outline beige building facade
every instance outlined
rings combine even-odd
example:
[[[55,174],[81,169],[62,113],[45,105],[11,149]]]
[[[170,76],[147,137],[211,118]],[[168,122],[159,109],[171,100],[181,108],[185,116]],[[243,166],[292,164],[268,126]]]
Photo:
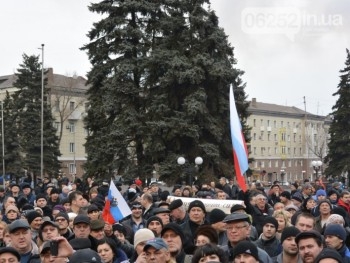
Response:
[[[46,75],[47,79],[47,87],[49,90],[49,94],[52,112],[55,121],[53,125],[57,130],[56,134],[59,139],[60,151],[62,155],[58,158],[61,163],[61,168],[58,172],[65,175],[70,178],[81,177],[84,173],[83,165],[86,161],[86,154],[84,146],[87,134],[83,121],[88,105],[86,95],[87,87],[85,78],[78,76],[69,77],[58,74],[54,74],[53,69],[49,68]],[[10,94],[16,90],[13,84],[16,80],[15,75],[10,75],[6,76],[0,76],[0,100],[2,101],[5,97],[7,90]]]
[[[267,183],[277,180],[284,183],[307,179],[313,180],[322,174],[324,167],[320,166],[316,176],[316,171],[312,165],[312,161],[321,161],[327,155],[327,149],[328,131],[330,122],[328,117],[314,115],[295,107],[291,107],[259,102],[253,97],[248,110],[250,115],[247,121],[251,129],[251,140],[248,146],[250,153],[249,157],[254,159],[250,166],[253,172],[252,178],[248,178],[249,181],[256,180],[260,180]]]

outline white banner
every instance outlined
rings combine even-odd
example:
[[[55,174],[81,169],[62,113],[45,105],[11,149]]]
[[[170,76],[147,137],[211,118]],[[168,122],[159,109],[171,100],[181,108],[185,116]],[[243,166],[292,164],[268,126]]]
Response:
[[[168,197],[168,201],[170,204],[173,200],[177,199],[181,199],[186,209],[186,211],[188,207],[191,202],[195,200],[199,200],[202,201],[205,206],[207,212],[211,212],[213,209],[217,208],[221,210],[227,214],[230,214],[230,210],[233,205],[239,204],[245,206],[244,201],[240,200],[228,200],[210,199],[206,199],[190,198],[182,197],[170,196]]]

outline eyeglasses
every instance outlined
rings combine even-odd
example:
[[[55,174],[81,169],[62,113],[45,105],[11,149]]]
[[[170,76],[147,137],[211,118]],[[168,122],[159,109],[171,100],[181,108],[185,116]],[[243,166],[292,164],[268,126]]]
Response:
[[[58,222],[65,221],[67,219],[61,218],[56,218],[55,221]]]
[[[226,230],[229,231],[238,231],[242,229],[247,227],[249,225],[243,225],[239,226],[226,226]]]

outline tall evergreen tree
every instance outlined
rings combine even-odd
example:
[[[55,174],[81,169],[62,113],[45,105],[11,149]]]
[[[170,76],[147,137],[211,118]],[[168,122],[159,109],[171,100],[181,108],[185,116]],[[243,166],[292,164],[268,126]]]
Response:
[[[4,142],[5,148],[4,146],[5,160],[5,170],[6,174],[15,175],[13,176],[21,177],[23,174],[23,159],[21,153],[21,149],[19,141],[19,137],[17,131],[16,122],[14,121],[16,118],[15,113],[13,110],[14,106],[14,102],[9,95],[8,91],[6,91],[6,96],[3,103],[3,114],[4,118],[3,122],[4,126]],[[1,164],[1,172],[2,170],[2,162]]]
[[[338,176],[342,175],[344,173],[350,174],[350,146],[349,141],[350,119],[350,53],[348,49],[346,49],[347,56],[344,69],[340,70],[340,81],[338,85],[338,90],[332,96],[339,96],[335,104],[332,109],[332,122],[329,129],[330,139],[328,144],[329,152],[324,161],[328,164],[328,166],[325,171],[327,175]]]
[[[20,143],[25,162],[24,164],[28,171],[32,172],[36,175],[40,175],[41,153],[41,66],[38,56],[28,56],[24,53],[23,58],[23,63],[17,71],[17,79],[14,85],[18,90],[12,96],[14,100],[14,111],[16,115],[16,122],[20,139]],[[44,153],[43,157],[44,167],[44,173],[53,174],[57,173],[60,167],[58,156],[60,156],[58,141],[55,128],[53,126],[53,119],[50,106],[47,102],[47,97],[48,91],[46,85],[47,80],[45,78],[44,93],[44,131],[43,135],[44,139],[43,144]]]
[[[89,82],[93,85],[89,91],[89,98],[92,102],[86,123],[91,133],[87,139],[88,171],[95,171],[98,164],[101,172],[108,167],[135,175],[147,176],[156,165],[162,176],[176,180],[180,171],[176,162],[177,157],[183,155],[194,165],[195,156],[202,156],[204,160],[203,173],[211,175],[232,175],[232,149],[229,133],[229,104],[228,97],[230,84],[234,84],[236,98],[242,102],[237,104],[242,117],[247,117],[244,88],[240,78],[243,72],[232,68],[236,62],[233,53],[233,49],[229,44],[223,30],[218,26],[218,18],[208,6],[210,1],[202,0],[195,1],[185,0],[183,1],[136,1],[103,1],[90,7],[92,11],[108,14],[106,18],[97,23],[89,35],[91,42],[84,47],[88,52],[93,67],[88,76]],[[98,145],[103,145],[107,148],[98,149]],[[96,124],[95,119],[100,117]]]

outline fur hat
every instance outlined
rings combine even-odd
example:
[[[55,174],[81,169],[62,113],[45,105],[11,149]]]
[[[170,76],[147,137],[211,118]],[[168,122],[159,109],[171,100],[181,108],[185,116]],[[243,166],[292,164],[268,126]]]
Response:
[[[212,226],[208,225],[202,225],[198,227],[195,234],[195,239],[200,235],[202,235],[208,237],[210,241],[210,243],[218,244],[218,234],[214,228]]]

